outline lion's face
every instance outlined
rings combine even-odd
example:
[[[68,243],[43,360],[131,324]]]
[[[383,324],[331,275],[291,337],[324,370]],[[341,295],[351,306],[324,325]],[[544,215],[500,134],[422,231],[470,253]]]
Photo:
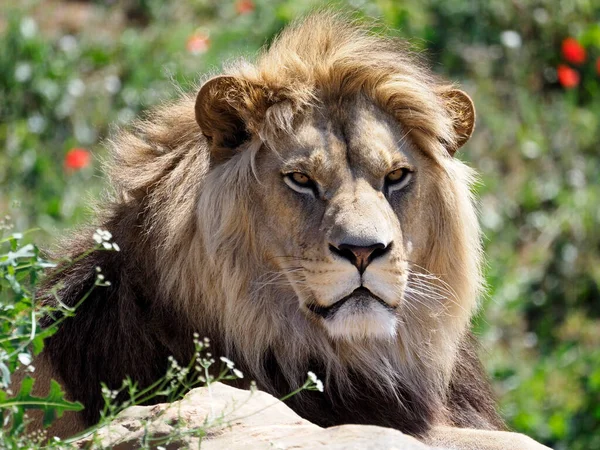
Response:
[[[360,98],[336,108],[317,108],[298,120],[294,132],[259,152],[256,163],[258,181],[254,187],[266,225],[262,230],[261,240],[267,248],[268,257],[276,271],[284,274],[297,295],[301,311],[310,319],[320,322],[333,338],[389,338],[395,336],[399,309],[403,301],[408,278],[408,262],[419,258],[418,253],[430,223],[422,217],[427,188],[429,160],[414,148],[401,126],[390,116],[365,99]]]
[[[454,88],[437,84],[389,49],[381,60],[355,58],[355,51],[338,54],[334,51],[290,60],[286,50],[272,60],[267,55],[257,71],[244,66],[238,74],[217,76],[203,84],[196,98],[195,116],[209,147],[210,167],[201,193],[199,211],[211,212],[202,217],[203,246],[215,266],[207,282],[226,298],[226,311],[236,311],[240,318],[230,330],[243,329],[253,320],[263,320],[262,331],[265,343],[283,332],[281,322],[289,323],[299,337],[315,330],[314,324],[323,327],[331,338],[350,340],[390,341],[395,335],[407,346],[453,339],[461,333],[474,307],[480,284],[480,247],[478,226],[470,194],[471,172],[459,161],[451,157],[473,132],[475,113],[470,97]],[[312,51],[305,40],[296,42],[305,51]]]

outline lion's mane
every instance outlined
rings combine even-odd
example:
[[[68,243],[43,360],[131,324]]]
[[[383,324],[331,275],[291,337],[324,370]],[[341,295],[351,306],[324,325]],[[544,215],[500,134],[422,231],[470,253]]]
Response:
[[[111,140],[112,158],[107,168],[113,192],[100,208],[97,224],[67,244],[72,257],[90,247],[92,230],[99,226],[111,231],[122,252],[95,252],[48,281],[61,286],[59,294],[66,304],[75,304],[94,283],[96,266],[100,266],[112,286],[97,289],[49,341],[45,352],[71,397],[85,403],[84,420],[89,424],[97,421],[101,404],[100,381],[116,388],[127,375],[145,387],[165,373],[168,354],[185,363],[193,355],[192,332],[212,338],[213,354],[225,354],[264,390],[279,396],[301,385],[310,369],[325,380],[326,394],[304,393],[289,402],[300,414],[319,424],[366,423],[391,426],[413,434],[423,433],[433,422],[484,428],[502,427],[467,330],[482,286],[480,233],[470,188],[474,175],[464,164],[450,156],[472,130],[462,130],[465,111],[453,107],[453,97],[443,95],[451,88],[437,79],[398,41],[383,37],[333,14],[318,14],[287,28],[255,62],[239,61],[223,70],[257,88],[223,93],[227,101],[244,104],[244,136],[248,138],[244,152],[224,164],[211,163],[207,138],[198,126],[193,94],[157,109]],[[438,315],[424,304],[405,311],[396,341],[333,341],[301,324],[283,323],[273,304],[286,302],[278,284],[261,283],[264,250],[255,235],[264,218],[258,217],[247,185],[256,183],[252,164],[263,142],[276,140],[278,131],[292,128],[294,114],[319,102],[334,102],[362,93],[400,121],[417,147],[440,165],[436,194],[429,201],[430,221],[434,224],[424,272],[432,274],[447,299]],[[198,111],[199,120],[212,123],[217,138],[220,124],[227,120],[221,111]],[[286,108],[268,109],[272,104],[285,104]]]

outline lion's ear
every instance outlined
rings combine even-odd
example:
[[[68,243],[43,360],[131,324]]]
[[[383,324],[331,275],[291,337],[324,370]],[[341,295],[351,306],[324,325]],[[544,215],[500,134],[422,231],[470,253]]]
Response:
[[[450,89],[442,94],[447,107],[453,120],[455,134],[456,138],[453,144],[447,146],[447,150],[451,156],[470,139],[475,127],[475,120],[476,116],[474,104],[472,100],[464,91],[456,89]]]
[[[196,120],[202,132],[207,138],[211,146],[211,156],[221,160],[227,159],[234,154],[234,150],[250,138],[266,108],[266,96],[264,90],[243,79],[231,76],[217,76],[204,83],[197,95],[195,106],[195,114]]]

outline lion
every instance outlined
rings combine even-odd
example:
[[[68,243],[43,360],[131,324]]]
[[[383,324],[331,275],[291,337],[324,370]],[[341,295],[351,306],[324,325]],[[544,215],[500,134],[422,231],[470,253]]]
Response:
[[[92,292],[73,317],[66,320],[48,341],[38,361],[39,383],[52,378],[59,380],[70,398],[86,405],[82,413],[67,414],[51,432],[66,435],[98,422],[103,404],[100,382],[115,390],[127,376],[145,388],[165,374],[170,354],[181,362],[192,359],[194,333],[211,338],[213,354],[227,355],[262,390],[279,397],[301,386],[309,369],[325,381],[325,393],[303,392],[286,401],[299,415],[323,427],[352,423],[391,427],[435,445],[461,449],[546,449],[524,435],[507,432],[476,352],[476,342],[468,329],[483,287],[481,235],[471,188],[477,176],[454,154],[472,136],[476,111],[469,95],[437,77],[400,41],[379,35],[342,15],[321,11],[291,25],[252,63],[242,59],[200,85],[198,90],[156,110],[110,141],[113,157],[107,171],[114,194],[102,205],[96,223],[67,244],[67,252],[76,262],[46,282],[59,287],[58,296],[64,304],[74,306],[93,285],[98,266],[112,285]],[[93,228],[109,230],[121,252],[94,252],[77,260],[91,245]]]

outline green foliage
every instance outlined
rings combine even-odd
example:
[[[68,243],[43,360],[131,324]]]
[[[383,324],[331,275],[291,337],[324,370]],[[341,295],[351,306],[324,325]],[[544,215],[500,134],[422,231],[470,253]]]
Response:
[[[25,364],[32,360],[28,348],[31,343],[35,351],[40,352],[43,346],[43,338],[49,334],[37,333],[37,326],[38,310],[36,306],[35,292],[31,290],[30,286],[35,285],[44,269],[54,266],[40,257],[38,248],[31,244],[21,245],[22,235],[16,233],[7,238],[0,240],[0,304],[0,371],[2,375],[0,386],[7,387],[10,382],[10,375],[15,369],[18,363]]]
[[[485,347],[484,358],[501,400],[502,411],[511,426],[557,449],[600,449],[600,231],[600,190],[597,181],[600,177],[600,80],[597,66],[600,55],[600,6],[587,0],[459,1],[433,0],[358,0],[338,3],[341,8],[355,8],[358,16],[378,17],[383,31],[410,38],[416,50],[426,52],[436,71],[461,83],[474,100],[479,114],[476,133],[461,155],[482,174],[481,219],[486,236],[489,294],[476,327]],[[128,2],[54,2],[50,13],[38,0],[14,9],[0,20],[0,99],[0,211],[10,214],[18,230],[38,226],[43,243],[55,230],[82,222],[86,204],[82,191],[96,199],[102,186],[98,161],[107,156],[101,141],[109,136],[111,124],[124,125],[149,106],[178,94],[174,83],[190,90],[199,78],[217,70],[224,59],[252,54],[289,21],[320,3],[294,0],[257,0],[242,9],[239,1],[194,0],[186,3],[145,0]],[[35,297],[28,291],[45,262],[35,246],[27,247],[14,237],[2,242],[11,248],[0,259],[1,331],[5,337],[15,323],[19,336],[30,336],[35,326]],[[0,342],[8,358],[0,356],[0,371],[5,381],[17,364],[14,357],[24,352],[25,337]],[[576,38],[588,54],[583,64],[570,64],[561,53],[561,44],[566,37]],[[65,167],[65,153],[76,146],[94,154],[92,164],[76,171]],[[580,83],[567,90],[558,80],[556,67],[564,63],[579,73]],[[80,23],[64,26],[46,17],[68,17],[74,3],[91,14]],[[42,342],[33,340],[38,352]]]
[[[0,383],[0,419],[5,426],[0,428],[0,449],[37,448],[43,444],[48,448],[78,448],[72,444],[83,435],[94,435],[95,431],[115,418],[115,416],[129,406],[143,404],[151,400],[165,402],[174,402],[194,387],[243,378],[242,374],[228,358],[221,358],[221,368],[215,373],[215,361],[207,351],[211,345],[207,339],[200,340],[199,335],[194,336],[195,355],[184,368],[174,359],[170,358],[170,366],[165,376],[149,386],[142,389],[130,379],[124,380],[120,389],[114,391],[102,386],[104,406],[99,424],[67,440],[54,439],[47,442],[43,433],[28,434],[26,413],[33,410],[41,411],[43,426],[48,427],[66,411],[79,411],[84,408],[80,403],[67,401],[60,385],[53,379],[47,394],[42,396],[34,393],[35,378],[34,357],[42,351],[44,339],[56,332],[62,321],[76,313],[77,307],[88,298],[90,291],[73,307],[68,307],[61,302],[56,290],[50,293],[59,300],[59,308],[43,305],[37,297],[39,292],[41,272],[51,270],[64,270],[75,261],[66,262],[60,268],[41,257],[38,248],[32,244],[22,244],[22,234],[15,233],[0,241],[0,370],[2,377]],[[167,445],[177,441],[183,434],[203,437],[211,427],[221,426],[227,423],[227,417],[219,416],[207,421],[202,427],[177,431],[173,434],[156,436],[144,435],[140,448],[154,448],[158,445]],[[119,251],[118,246],[110,242],[112,237],[107,231],[97,230],[93,237],[96,244],[78,258],[82,258],[94,251]],[[310,372],[304,385],[284,398],[290,397],[303,390],[323,390],[323,384]],[[51,326],[40,330],[36,319],[44,315],[52,315],[58,318]],[[110,284],[98,270],[96,281],[92,289],[105,287]],[[22,373],[20,385],[11,384],[11,376],[18,370]],[[17,393],[11,391],[18,388]]]
[[[66,401],[60,385],[55,380],[51,380],[51,384],[49,392],[46,397],[37,397],[32,394],[34,379],[28,375],[22,381],[19,393],[15,397],[8,398],[5,391],[0,391],[0,408],[5,409],[11,409],[15,411],[11,418],[12,420],[12,427],[11,431],[14,433],[22,431],[24,427],[24,415],[27,410],[35,409],[43,411],[43,423],[44,427],[48,427],[59,417],[61,417],[64,411],[79,411],[84,408],[80,403],[74,403]]]
[[[36,297],[37,289],[42,271],[50,269],[55,266],[41,257],[38,248],[32,244],[22,244],[23,235],[15,233],[8,237],[0,240],[0,370],[1,374],[0,389],[0,416],[4,424],[11,423],[10,428],[1,430],[0,435],[4,448],[19,448],[30,443],[34,444],[38,441],[37,437],[26,438],[24,434],[25,428],[24,414],[28,410],[35,409],[43,411],[43,424],[48,425],[65,411],[77,411],[83,409],[81,404],[67,401],[59,384],[53,380],[48,394],[44,396],[36,396],[32,394],[34,379],[29,376],[25,376],[16,395],[11,390],[11,376],[19,367],[22,372],[33,374],[34,369],[31,364],[33,357],[43,349],[43,340],[55,332],[56,326],[41,330],[36,323],[40,315],[56,313],[57,309],[41,306]],[[60,311],[69,314],[69,310]]]

